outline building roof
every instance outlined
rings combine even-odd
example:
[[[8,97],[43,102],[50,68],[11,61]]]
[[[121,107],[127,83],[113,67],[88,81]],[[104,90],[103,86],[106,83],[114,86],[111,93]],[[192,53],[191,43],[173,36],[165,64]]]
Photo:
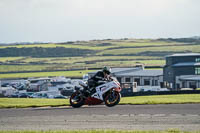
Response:
[[[138,68],[112,68],[112,73],[124,72],[131,71],[138,70]]]
[[[126,73],[124,73],[114,74],[117,76],[159,76],[163,75],[163,70],[137,70],[139,71],[134,71]]]
[[[142,68],[136,67],[134,68],[112,68],[112,74],[120,73],[129,72],[130,72],[141,69]],[[98,71],[94,71],[95,72],[91,72],[88,74],[94,74]],[[101,70],[97,70],[99,71]]]
[[[189,56],[200,56],[200,53],[179,53],[181,54],[176,54],[165,56],[168,57],[176,57]]]
[[[112,74],[115,76],[159,76],[163,75],[163,70],[147,70],[143,69],[140,67],[137,67],[133,68],[112,68]],[[88,74],[94,74],[97,72],[91,72]]]
[[[172,67],[179,67],[192,66],[200,66],[200,63],[192,62],[183,62],[185,63],[181,63],[173,64]]]
[[[179,80],[183,80],[182,81],[184,80],[187,81],[200,81],[200,75],[183,75],[181,76],[180,76]]]

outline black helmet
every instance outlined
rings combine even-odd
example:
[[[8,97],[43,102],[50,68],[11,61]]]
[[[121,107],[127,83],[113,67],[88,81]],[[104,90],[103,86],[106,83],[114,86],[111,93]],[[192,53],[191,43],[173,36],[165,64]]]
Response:
[[[108,74],[112,73],[111,72],[111,68],[106,66],[103,68],[103,72],[107,73]]]

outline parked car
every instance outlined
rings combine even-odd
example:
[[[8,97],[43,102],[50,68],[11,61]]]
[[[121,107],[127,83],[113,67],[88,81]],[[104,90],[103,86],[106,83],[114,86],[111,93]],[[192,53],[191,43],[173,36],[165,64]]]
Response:
[[[7,97],[14,98],[18,98],[19,94],[18,92],[14,93],[11,95]]]
[[[34,92],[28,92],[26,93],[28,97],[31,97],[32,94],[33,96]]]
[[[2,87],[7,87],[11,86],[9,83],[5,83],[0,86]]]
[[[61,95],[57,95],[53,97],[56,99],[66,99],[68,97]]]
[[[25,90],[26,89],[25,84],[21,83],[11,83],[11,86],[16,89],[19,90]]]
[[[27,93],[19,93],[18,96],[18,98],[29,98],[31,96]]]
[[[17,92],[13,94],[8,97],[15,98],[27,98],[31,97],[27,94],[29,93],[21,93]]]
[[[37,93],[33,93],[30,97],[31,98],[48,98],[48,95],[46,93],[42,93],[38,92]]]

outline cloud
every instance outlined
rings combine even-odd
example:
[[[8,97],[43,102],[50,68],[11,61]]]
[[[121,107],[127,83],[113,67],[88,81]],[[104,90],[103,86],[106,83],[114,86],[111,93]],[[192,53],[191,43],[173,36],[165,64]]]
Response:
[[[139,38],[148,37],[159,37],[188,36],[199,33],[200,31],[198,27],[200,22],[199,16],[200,12],[199,6],[200,2],[199,0],[0,0],[0,34],[2,42],[29,41],[56,41],[79,40],[86,40],[102,38],[139,37]]]

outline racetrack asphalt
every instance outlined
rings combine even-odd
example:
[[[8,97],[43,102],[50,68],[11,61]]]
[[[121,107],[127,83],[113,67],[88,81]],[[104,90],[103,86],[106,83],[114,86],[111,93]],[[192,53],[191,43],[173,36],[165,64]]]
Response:
[[[200,104],[161,104],[159,105],[118,105],[114,107],[106,107],[105,105],[89,106],[84,106],[80,108],[64,107],[53,107],[35,108],[13,109],[0,109],[0,130],[82,130],[103,129],[126,130],[160,130],[177,129],[185,131],[195,131],[200,130]]]

